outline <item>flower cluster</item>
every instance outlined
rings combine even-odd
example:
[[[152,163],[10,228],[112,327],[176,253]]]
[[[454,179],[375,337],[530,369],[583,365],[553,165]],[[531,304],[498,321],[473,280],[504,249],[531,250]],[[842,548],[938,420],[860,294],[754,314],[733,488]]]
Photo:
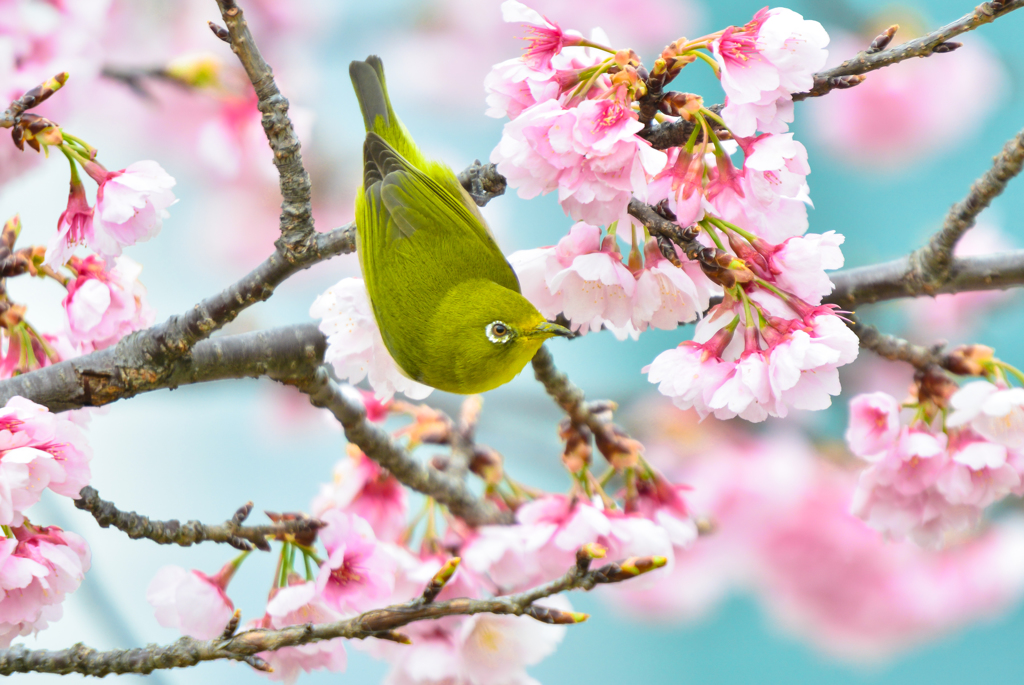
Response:
[[[89,483],[91,450],[79,428],[66,418],[52,414],[45,408],[26,399],[15,396],[0,411],[0,525],[18,526],[23,523],[25,510],[38,501],[43,490],[48,489],[59,495],[78,499],[80,490]]]
[[[641,621],[698,622],[733,593],[743,593],[758,599],[769,622],[830,654],[861,663],[888,657],[971,622],[1010,610],[1024,593],[1024,519],[1017,514],[1001,518],[982,533],[939,552],[888,539],[851,514],[848,506],[859,475],[796,432],[778,425],[753,433],[739,426],[710,419],[698,424],[696,417],[651,400],[636,414],[645,425],[646,457],[675,480],[694,484],[686,502],[700,519],[713,523],[714,531],[685,549],[676,549],[676,565],[648,586],[625,584],[609,598],[619,607]]]
[[[930,411],[923,403],[908,407],[915,413],[909,421],[901,420],[901,403],[882,392],[860,395],[851,400],[847,441],[852,452],[870,464],[862,473],[852,507],[854,513],[876,529],[896,539],[908,537],[925,546],[938,547],[979,524],[984,509],[1011,494],[1024,495],[1024,389],[1001,387],[987,381],[975,381],[964,386],[950,396],[947,403],[953,409],[943,421],[941,414],[929,420]]]
[[[549,319],[563,313],[570,321],[574,330],[582,333],[607,327],[622,339],[628,333],[636,334],[649,328],[673,329],[681,322],[691,321],[707,308],[711,294],[718,289],[702,272],[697,263],[686,261],[681,268],[675,266],[661,253],[656,240],[648,240],[644,247],[642,264],[638,252],[631,256],[629,265],[624,264],[614,235],[607,235],[602,240],[600,228],[580,221],[556,246],[516,252],[508,258],[520,280],[524,295]]]
[[[84,244],[108,261],[119,256],[123,247],[150,239],[159,232],[163,221],[168,215],[167,208],[176,201],[171,189],[176,183],[155,161],[140,161],[118,171],[108,171],[93,159],[96,151],[88,146],[74,142],[70,136],[65,135],[66,142],[62,144],[62,149],[71,161],[72,174],[71,187],[67,208],[59,217],[57,233],[50,239],[45,264],[55,267],[65,264],[76,246]],[[95,206],[90,206],[75,164],[80,164],[98,185]]]
[[[77,589],[90,566],[90,551],[84,540],[78,536],[54,526],[38,528],[23,520],[22,525],[13,527],[5,526],[0,541],[0,644],[5,649],[16,636],[32,634],[44,629],[62,616],[62,603],[66,595]]]

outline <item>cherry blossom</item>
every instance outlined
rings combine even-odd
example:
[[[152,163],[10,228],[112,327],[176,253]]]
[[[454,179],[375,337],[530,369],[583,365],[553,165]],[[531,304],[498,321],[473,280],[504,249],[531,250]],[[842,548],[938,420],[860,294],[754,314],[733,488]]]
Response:
[[[7,648],[14,637],[36,633],[61,617],[65,595],[76,590],[90,567],[90,551],[84,540],[76,534],[64,531],[54,526],[38,528],[26,524],[15,529],[0,539],[0,645]]]
[[[642,188],[648,180],[664,168],[667,158],[665,153],[652,148],[648,142],[635,135],[643,127],[629,108],[611,99],[583,100],[576,108],[564,109],[557,101],[547,100],[527,108],[505,126],[501,139],[491,155],[491,160],[506,178],[510,187],[517,188],[520,196],[527,199],[558,189],[561,207],[574,219],[597,225],[609,225],[617,221],[628,222],[627,206],[634,189]]]
[[[17,526],[22,524],[24,510],[39,500],[42,490],[48,488],[57,494],[77,499],[80,491],[90,480],[89,463],[92,453],[80,429],[65,417],[52,414],[45,408],[19,396],[14,396],[0,412],[0,524]]]
[[[70,201],[68,212],[62,216],[56,237],[52,238],[47,251],[47,264],[57,266],[65,261],[75,246],[83,243],[108,261],[121,254],[122,248],[151,238],[159,232],[164,218],[168,216],[167,208],[176,201],[171,189],[176,183],[155,161],[139,161],[122,170],[110,172],[95,162],[84,163],[85,169],[99,185],[91,224],[82,218],[85,209],[77,198],[73,209]],[[72,190],[73,199],[76,192],[73,183]]]
[[[501,6],[503,20],[508,23],[520,23],[527,31],[528,35],[523,38],[529,42],[521,58],[530,68],[537,70],[550,68],[552,58],[561,52],[564,47],[579,45],[583,38],[577,31],[564,31],[557,25],[525,5],[514,0],[505,0]]]
[[[966,386],[953,395],[962,407],[950,414],[945,423],[946,432],[941,432],[941,418],[937,420],[939,429],[920,420],[908,425],[893,424],[897,402],[883,393],[856,397],[851,403],[851,424],[848,434],[852,448],[871,464],[861,474],[852,506],[853,513],[884,534],[897,539],[908,537],[927,548],[946,545],[950,536],[963,533],[977,525],[985,508],[1009,495],[1021,492],[1024,456],[1013,447],[990,439],[968,424],[972,411],[979,410],[985,398],[1003,392],[983,380]],[[958,411],[963,413],[954,421]]]
[[[954,427],[968,425],[982,437],[1010,448],[1019,449],[1024,447],[1024,388],[1002,388],[987,381],[975,381],[965,385],[949,399],[953,410],[946,422],[947,426]]]
[[[339,461],[335,467],[332,483],[322,485],[319,494],[315,497],[311,506],[311,513],[316,517],[321,517],[328,511],[335,509],[352,513],[366,520],[379,540],[390,542],[398,540],[407,525],[408,493],[395,478],[353,445],[348,445],[348,456]]]
[[[222,634],[233,614],[234,606],[224,591],[238,566],[234,563],[228,563],[214,576],[209,576],[201,572],[171,565],[162,567],[151,581],[146,594],[147,600],[154,609],[157,621],[163,626],[177,629],[184,635],[203,640],[214,639]]]
[[[686,259],[680,252],[676,253],[683,263],[682,268],[674,266],[661,253],[655,240],[644,245],[645,264],[634,274],[623,262],[615,237],[610,235],[601,238],[600,228],[580,221],[572,227],[569,234],[561,239],[556,247],[520,251],[508,257],[520,280],[523,294],[549,319],[563,313],[574,330],[583,334],[604,327],[610,329],[620,340],[632,333],[638,334],[649,327],[673,329],[681,322],[691,321],[707,307],[711,294],[718,289],[701,272],[699,265]]]
[[[846,434],[847,444],[855,455],[865,458],[869,458],[883,451],[896,440],[900,430],[900,423],[899,419],[900,405],[893,397],[882,391],[855,396],[850,402],[850,419]]]
[[[359,516],[333,509],[325,511],[320,518],[329,525],[319,531],[319,536],[330,556],[321,566],[316,582],[317,592],[329,606],[340,612],[357,612],[371,608],[390,595],[394,588],[394,563],[391,557],[380,547],[373,530],[367,522]]]
[[[288,586],[275,589],[268,603],[265,616],[248,627],[278,629],[288,626],[312,623],[326,623],[338,620],[342,617],[329,607],[318,594],[315,581],[303,582],[293,575]],[[344,639],[336,638],[294,647],[287,647],[270,652],[261,652],[257,654],[272,666],[273,671],[267,675],[272,680],[279,680],[289,685],[295,683],[300,673],[323,669],[337,673],[344,672],[347,666],[347,658]]]
[[[504,616],[481,614],[438,621],[430,630],[415,638],[410,646],[382,645],[378,648],[393,667],[384,681],[390,685],[425,685],[442,682],[460,683],[464,685],[532,685],[537,682],[527,675],[525,667],[536,664],[554,652],[565,635],[566,626],[545,624],[526,616]],[[564,596],[558,595],[538,600],[536,605],[570,612],[572,607]]]
[[[89,205],[84,186],[75,173],[72,178],[67,209],[59,216],[57,233],[52,237],[46,251],[45,265],[56,267],[62,265],[70,255],[75,245],[93,241],[95,233],[94,218],[94,209]]]
[[[770,133],[784,133],[793,119],[792,94],[809,90],[813,84],[813,75],[824,66],[827,56],[828,35],[819,22],[804,20],[802,16],[786,8],[766,9],[758,11],[750,22],[742,27],[728,27],[710,46],[721,71],[721,82],[728,101],[721,115],[735,135],[745,137],[753,135],[757,129]]]
[[[363,279],[359,278],[346,278],[331,287],[316,299],[310,309],[310,316],[322,319],[319,328],[327,336],[328,346],[324,359],[333,365],[338,376],[355,384],[367,378],[377,397],[386,400],[401,392],[411,399],[422,399],[431,393],[433,388],[413,381],[402,374],[385,346],[371,308]]]
[[[103,349],[114,344],[130,332],[151,326],[155,318],[155,313],[146,300],[146,290],[138,280],[143,267],[125,256],[116,258],[114,266],[109,271],[103,259],[91,255],[85,259],[71,258],[69,266],[77,275],[68,285],[68,292],[63,303],[67,315],[68,333],[72,341],[78,344],[87,344],[93,349]]]

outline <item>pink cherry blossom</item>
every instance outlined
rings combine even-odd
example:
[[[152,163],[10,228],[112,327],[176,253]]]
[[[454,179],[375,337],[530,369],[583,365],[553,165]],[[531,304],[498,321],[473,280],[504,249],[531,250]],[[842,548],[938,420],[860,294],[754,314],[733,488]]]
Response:
[[[329,525],[318,532],[330,558],[321,565],[316,584],[317,592],[329,606],[340,612],[357,612],[371,608],[390,595],[394,588],[395,570],[393,560],[380,546],[370,525],[361,517],[334,509],[321,513],[321,519]]]
[[[724,347],[722,335],[712,338],[703,344],[692,341],[683,342],[678,347],[661,353],[641,371],[648,374],[648,382],[659,384],[658,391],[671,399],[679,409],[695,409],[702,418],[712,412],[709,402],[721,385],[734,373],[736,363],[723,361],[720,356]]]
[[[618,607],[640,619],[691,623],[702,618],[728,596],[738,592],[756,597],[770,622],[827,653],[858,662],[883,658],[1013,607],[1024,590],[1024,524],[1018,515],[997,519],[980,535],[939,552],[889,540],[849,514],[850,493],[858,474],[823,457],[800,435],[771,429],[752,436],[710,419],[702,423],[653,402],[643,406],[647,429],[637,435],[648,447],[645,458],[670,473],[672,480],[695,483],[695,489],[687,494],[687,506],[715,520],[715,534],[700,537],[688,550],[677,550],[675,568],[652,587],[635,590],[627,582],[613,598]]]
[[[635,329],[643,331],[650,327],[668,330],[675,329],[679,324],[692,321],[708,308],[711,294],[718,289],[703,273],[698,263],[688,260],[676,246],[676,257],[681,260],[682,268],[673,265],[660,251],[657,241],[652,238],[644,247],[644,267],[636,276],[631,322]]]
[[[44,264],[55,268],[66,262],[75,246],[79,244],[93,241],[95,232],[94,221],[94,209],[89,204],[85,194],[84,186],[78,179],[76,175],[72,179],[67,207],[59,217],[57,233],[52,237],[47,247]]]
[[[743,137],[752,136],[757,129],[771,133],[784,133],[793,119],[792,94],[809,90],[813,84],[813,75],[824,66],[827,56],[828,35],[818,22],[804,20],[802,16],[786,8],[763,9],[757,13],[749,23],[742,27],[730,27],[711,43],[711,49],[721,69],[721,82],[727,96],[727,104],[722,113],[723,118],[735,135]]]
[[[485,576],[501,590],[510,592],[528,589],[546,577],[541,561],[541,549],[551,538],[557,527],[554,522],[542,522],[537,524],[497,525],[481,526],[476,529],[476,535],[470,539],[460,552],[465,566],[475,572]]]
[[[247,627],[278,629],[293,625],[328,623],[341,619],[341,615],[332,610],[317,593],[316,583],[312,581],[303,582],[294,577],[288,587],[276,588],[267,606],[265,617]],[[257,654],[272,666],[273,672],[267,675],[272,680],[278,680],[290,685],[295,683],[300,673],[323,669],[337,673],[344,672],[347,666],[347,658],[344,639],[336,638],[295,647],[287,647],[270,652],[261,652]]]
[[[103,349],[114,344],[130,332],[151,326],[155,318],[155,313],[146,300],[146,290],[138,280],[143,267],[125,256],[118,257],[113,268],[108,271],[104,259],[91,255],[83,260],[73,257],[68,265],[78,274],[68,285],[68,291],[63,303],[68,319],[68,333],[75,343],[88,343],[92,349]]]
[[[552,58],[561,52],[564,47],[579,45],[583,37],[576,31],[564,31],[557,25],[525,5],[514,0],[505,0],[501,6],[503,21],[510,23],[519,23],[526,28],[528,35],[523,38],[529,42],[521,59],[530,67],[537,70],[550,68]]]
[[[384,400],[390,399],[398,391],[413,399],[422,399],[432,392],[432,388],[409,379],[400,370],[385,346],[370,305],[363,278],[347,278],[340,281],[319,296],[310,308],[310,316],[322,319],[319,328],[327,336],[328,346],[324,359],[333,365],[339,377],[355,383],[367,378],[377,397]]]
[[[76,590],[90,567],[90,551],[84,540],[77,535],[52,526],[40,528],[27,525],[13,529],[13,537],[0,538],[0,634],[0,646],[8,647],[15,636],[32,634],[46,628],[49,622],[59,619],[62,614],[61,606],[66,594]]]
[[[766,319],[768,325],[753,322],[742,336],[732,334],[745,319],[747,313],[717,307],[697,324],[693,341],[661,354],[644,372],[649,373],[648,381],[660,383],[659,390],[681,408],[695,408],[702,418],[711,412],[722,419],[738,416],[753,422],[763,421],[769,416],[786,417],[790,408],[816,410],[830,406],[831,397],[840,393],[838,368],[857,359],[858,339],[829,307],[809,308],[804,315],[797,315],[775,296],[763,291],[753,291],[750,296],[762,310],[757,322]]]
[[[946,422],[949,427],[968,425],[976,432],[988,440],[1016,449],[1024,448],[1024,388],[1002,388],[987,381],[975,381],[962,386],[949,400],[953,409]]]
[[[1021,486],[1021,476],[1008,461],[1008,452],[1005,446],[982,440],[960,442],[950,454],[951,462],[936,482],[936,489],[953,505],[965,504],[982,509],[1006,497]]]
[[[519,278],[524,295],[548,318],[563,314],[570,320],[573,330],[583,333],[606,327],[623,340],[628,332],[638,334],[650,326],[672,330],[681,322],[691,321],[706,308],[712,293],[717,289],[701,271],[699,265],[677,252],[683,263],[683,268],[675,267],[661,253],[655,241],[649,241],[644,248],[645,264],[635,275],[623,263],[614,236],[606,236],[602,241],[600,228],[579,221],[555,248],[542,248],[514,253],[508,258]]]
[[[775,281],[780,288],[810,304],[819,305],[823,297],[831,293],[835,287],[824,271],[841,268],[844,263],[844,257],[839,247],[845,240],[844,236],[828,230],[825,234],[810,234],[789,238],[775,249],[769,257],[769,266],[776,276]]]
[[[690,226],[704,218],[704,193],[703,180],[706,162],[705,155],[699,152],[692,154],[686,152],[684,147],[668,149],[666,166],[655,175],[646,188],[647,202],[654,204],[667,199],[669,209],[675,214],[677,223],[681,226]]]
[[[553,70],[536,71],[525,64],[521,59],[515,58],[494,65],[484,80],[484,86],[487,93],[486,101],[488,108],[485,115],[497,118],[507,117],[514,120],[526,109],[540,102],[555,99],[560,93],[559,84],[553,79],[554,75]]]
[[[900,423],[899,419],[900,403],[887,393],[877,392],[858,395],[851,400],[849,406],[850,418],[845,437],[850,450],[858,456],[869,459],[894,445],[900,431]]]
[[[150,583],[146,596],[147,600],[154,609],[157,620],[162,626],[177,629],[184,635],[204,640],[212,639],[222,634],[234,611],[234,605],[225,592],[226,587],[237,567],[234,563],[228,563],[213,578],[197,570],[188,570],[178,566],[169,565],[161,568]]]
[[[52,414],[45,408],[19,396],[14,396],[0,412],[0,524],[17,526],[22,524],[24,510],[39,500],[42,490],[48,488],[58,494],[77,499],[80,491],[90,480],[89,463],[92,453],[80,429],[65,417]]]
[[[85,217],[87,207],[82,204],[84,197],[76,199],[74,185],[68,210],[59,223],[58,232],[47,248],[47,265],[57,266],[63,263],[75,246],[83,243],[108,261],[121,254],[123,247],[147,240],[159,233],[163,220],[169,215],[166,209],[176,201],[171,189],[176,183],[155,161],[140,161],[120,171],[110,172],[92,161],[85,164],[86,170],[99,185],[91,224]]]
[[[583,101],[576,107],[565,109],[555,100],[543,101],[526,109],[515,119],[506,124],[501,139],[490,158],[522,198],[527,199],[558,189],[561,207],[574,219],[597,225],[609,225],[616,221],[629,222],[626,208],[634,190],[644,188],[648,180],[666,165],[666,153],[653,149],[648,142],[635,135],[642,127],[635,112],[616,101],[603,98]]]
[[[356,448],[350,446],[348,456],[339,461],[334,469],[334,477],[332,483],[322,485],[319,494],[315,497],[311,506],[311,514],[316,517],[321,517],[328,511],[335,509],[354,514],[367,521],[379,540],[393,542],[398,540],[407,525],[408,497],[406,489],[390,474]]]

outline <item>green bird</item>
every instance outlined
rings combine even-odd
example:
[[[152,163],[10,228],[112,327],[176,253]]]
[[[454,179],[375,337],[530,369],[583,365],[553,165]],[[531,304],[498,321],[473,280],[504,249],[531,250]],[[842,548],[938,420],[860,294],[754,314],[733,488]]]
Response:
[[[447,165],[424,158],[393,110],[387,92],[383,65],[376,55],[350,64],[350,74],[367,130],[363,151],[364,166],[363,185],[356,197],[357,250],[370,301],[386,347],[402,371],[411,379],[444,391],[466,394],[485,392],[512,380],[549,337],[572,335],[566,328],[548,322],[522,294],[517,276],[499,248],[476,205]]]

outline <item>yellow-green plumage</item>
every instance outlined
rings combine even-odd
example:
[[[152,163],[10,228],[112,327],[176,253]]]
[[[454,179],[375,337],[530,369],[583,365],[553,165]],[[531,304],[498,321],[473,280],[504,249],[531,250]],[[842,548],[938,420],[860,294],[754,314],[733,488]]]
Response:
[[[474,393],[490,390],[515,378],[548,337],[568,334],[567,330],[549,323],[521,294],[518,279],[494,240],[476,206],[449,166],[425,159],[394,112],[388,99],[382,62],[373,55],[364,62],[352,62],[350,73],[366,126],[363,186],[355,199],[359,259],[374,313],[389,352],[405,374],[417,381],[449,392]]]

